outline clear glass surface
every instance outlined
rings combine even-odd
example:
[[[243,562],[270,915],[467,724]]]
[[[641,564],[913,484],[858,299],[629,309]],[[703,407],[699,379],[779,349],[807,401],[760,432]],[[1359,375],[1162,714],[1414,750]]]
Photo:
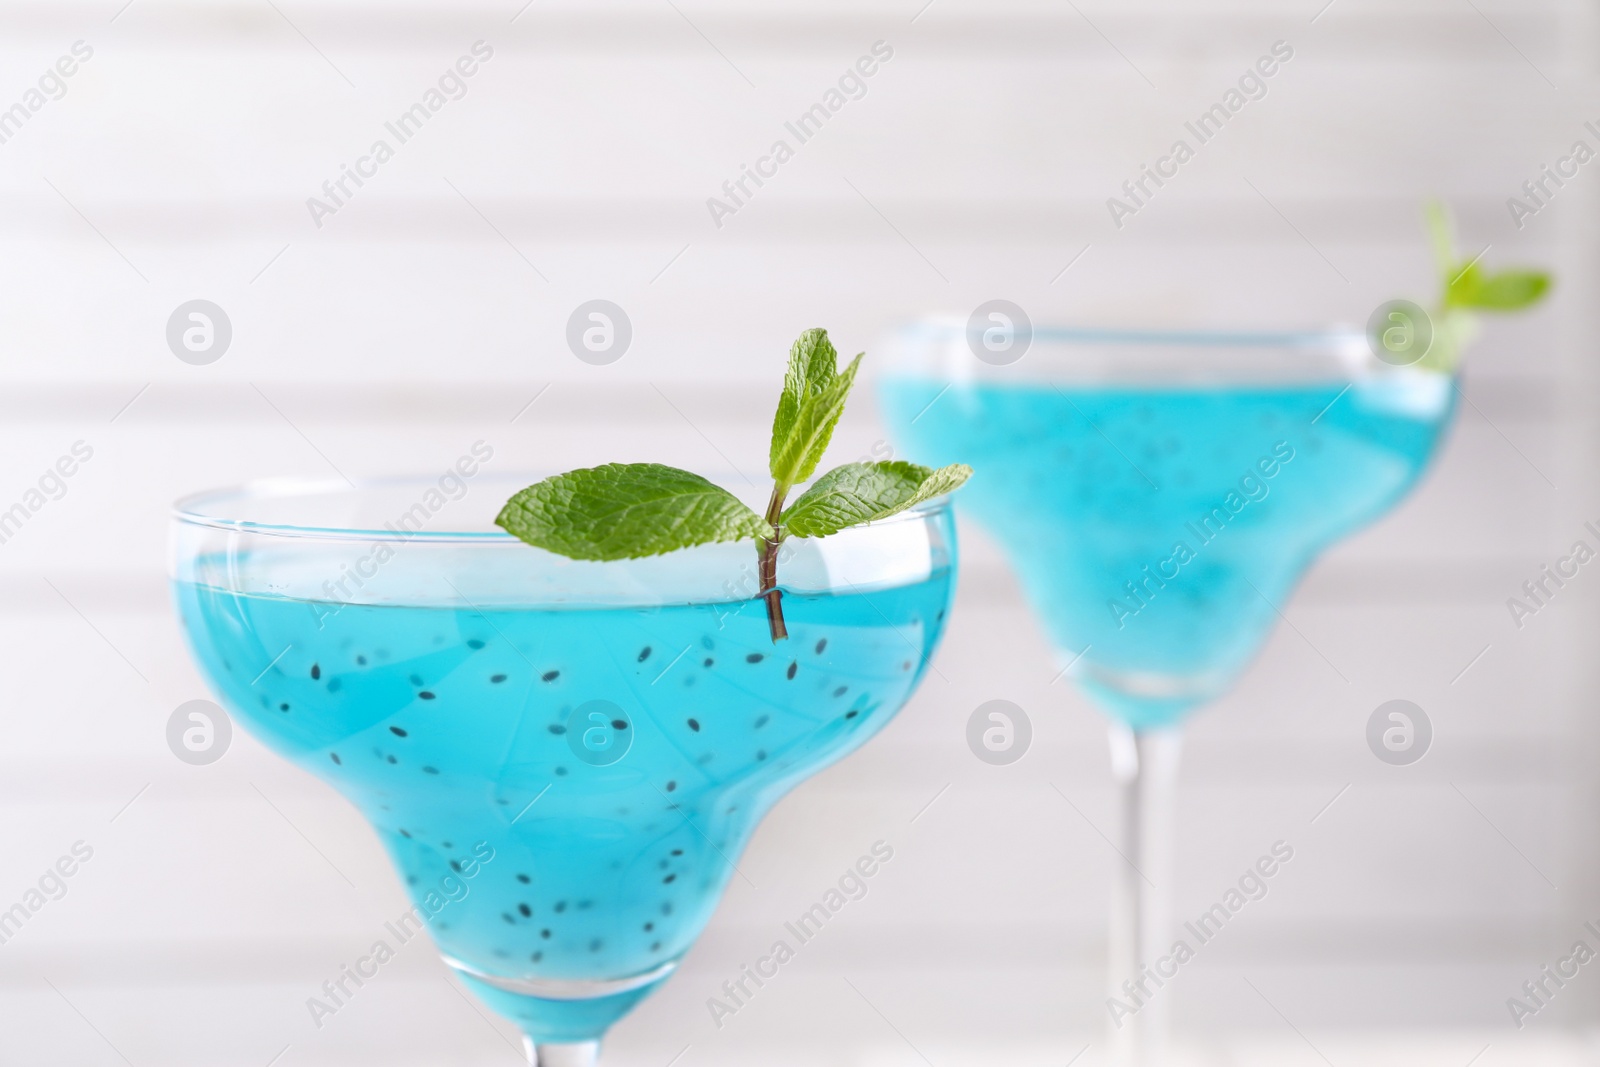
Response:
[[[1414,485],[1455,413],[1454,376],[1380,362],[1358,332],[1143,331],[1038,327],[1027,333],[998,317],[985,323],[933,320],[906,327],[891,340],[878,395],[901,458],[928,464],[969,463],[975,471],[960,504],[1004,549],[1063,666],[1112,719],[1113,766],[1122,798],[1122,870],[1114,894],[1110,996],[1133,1010],[1115,1018],[1114,1041],[1127,1063],[1157,1061],[1167,996],[1145,969],[1173,943],[1167,927],[1173,792],[1180,725],[1186,715],[1230,688],[1263,645],[1299,578],[1325,547],[1383,515]]]
[[[790,638],[771,641],[764,601],[756,599],[756,551],[751,544],[711,545],[641,560],[599,563],[568,560],[523,544],[491,525],[501,502],[537,477],[398,481],[358,487],[280,482],[198,495],[177,504],[171,543],[171,587],[192,653],[223,704],[262,743],[341,790],[372,823],[415,904],[408,937],[425,928],[467,987],[525,1031],[537,1063],[592,1063],[604,1031],[670,975],[710,917],[760,817],[798,782],[854,750],[885,725],[916,688],[946,622],[956,562],[953,522],[943,501],[819,541],[787,541],[778,573]]]

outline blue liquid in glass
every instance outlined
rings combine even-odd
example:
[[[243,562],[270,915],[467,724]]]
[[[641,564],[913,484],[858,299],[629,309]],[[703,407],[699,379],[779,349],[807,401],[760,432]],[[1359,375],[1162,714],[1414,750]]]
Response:
[[[647,974],[682,957],[704,926],[758,820],[788,789],[862,744],[894,715],[913,691],[939,638],[952,594],[951,572],[944,567],[917,584],[848,595],[784,595],[790,639],[773,644],[763,602],[572,610],[347,605],[232,592],[189,582],[175,583],[177,604],[199,664],[233,713],[274,750],[328,781],[358,805],[377,831],[440,951],[460,964],[472,987],[539,1042],[595,1038],[657,983],[615,995],[561,1000],[496,989],[492,979],[619,980]]]
[[[1003,545],[1050,637],[1068,660],[1081,654],[1075,675],[1107,711],[1138,729],[1163,726],[1226,690],[1261,646],[1298,579],[1321,549],[1382,514],[1407,492],[1430,457],[1454,407],[1451,378],[1415,372],[1361,381],[1250,387],[1096,388],[980,384],[951,386],[917,378],[890,378],[880,389],[887,420],[909,459],[932,464],[967,462],[976,470],[960,501]]]

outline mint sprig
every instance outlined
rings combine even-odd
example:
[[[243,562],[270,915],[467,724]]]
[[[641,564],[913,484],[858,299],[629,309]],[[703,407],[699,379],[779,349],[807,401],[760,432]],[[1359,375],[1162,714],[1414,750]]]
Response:
[[[785,510],[790,491],[810,479],[823,458],[852,388],[863,356],[859,354],[843,370],[824,329],[804,332],[792,347],[772,430],[768,467],[774,482],[765,515],[760,515],[721,487],[694,473],[654,463],[612,464],[570,471],[531,485],[510,498],[495,522],[522,541],[569,558],[604,561],[652,556],[709,543],[751,540],[756,550],[759,580],[774,643],[788,636],[776,577],[780,547],[788,536],[818,538],[889,517],[962,486],[972,471],[962,463],[934,469],[900,461],[846,464],[823,474]]]
[[[1443,204],[1436,200],[1428,202],[1425,212],[1433,254],[1441,276],[1441,294],[1432,315],[1433,338],[1429,349],[1417,365],[1423,368],[1450,373],[1458,366],[1464,348],[1478,335],[1478,312],[1502,313],[1517,312],[1538,303],[1547,293],[1553,281],[1548,272],[1535,269],[1515,268],[1491,273],[1482,266],[1479,257],[1463,261],[1457,252],[1450,216]]]

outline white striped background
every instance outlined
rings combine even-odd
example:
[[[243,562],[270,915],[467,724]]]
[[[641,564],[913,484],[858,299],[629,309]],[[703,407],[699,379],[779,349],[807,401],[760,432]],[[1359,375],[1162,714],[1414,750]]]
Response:
[[[1503,202],[1598,119],[1595,5],[1574,0],[932,1],[835,2],[227,0],[0,2],[0,108],[81,39],[95,54],[0,152],[0,508],[80,438],[96,451],[69,489],[1,548],[0,908],[80,838],[96,849],[69,889],[0,950],[0,1065],[514,1064],[510,1030],[451,991],[443,966],[416,948],[319,1031],[303,1001],[404,905],[374,838],[340,798],[242,738],[221,763],[192,769],[166,751],[162,728],[175,705],[204,693],[165,602],[165,506],[181,492],[272,474],[365,476],[440,469],[480,438],[510,467],[647,457],[709,470],[760,455],[781,353],[799,328],[825,324],[849,350],[870,349],[894,321],[1005,296],[1045,321],[1282,326],[1359,322],[1383,298],[1430,293],[1417,205],[1435,192],[1456,206],[1465,242],[1497,261],[1553,264],[1561,287],[1547,309],[1489,327],[1472,355],[1462,416],[1429,479],[1392,517],[1327,555],[1240,689],[1194,721],[1183,767],[1179,912],[1198,913],[1278,838],[1294,843],[1297,859],[1170,991],[1177,1030],[1196,1065],[1600,1063],[1600,977],[1585,973],[1520,1032],[1504,1002],[1600,917],[1599,579],[1586,573],[1519,633],[1503,601],[1599,516],[1594,303],[1600,176],[1586,170],[1519,232]],[[762,829],[722,909],[680,975],[615,1031],[615,1064],[919,1064],[1100,1062],[1111,796],[1102,721],[1057,671],[1004,563],[979,530],[966,529],[961,599],[935,675],[881,739],[786,800]],[[879,837],[898,852],[871,892],[719,1032],[704,1000]],[[1279,39],[1295,58],[1137,217],[1115,230],[1103,203]],[[304,203],[479,39],[495,56],[337,215],[316,228]],[[716,228],[704,203],[880,39],[895,58],[733,218]],[[1435,721],[1435,752],[1409,769],[1380,765],[1363,745],[1367,714],[1394,696],[1418,701]],[[1036,751],[1009,769],[982,766],[964,748],[966,715],[1001,696],[1033,715]],[[635,324],[633,348],[607,368],[577,362],[562,341],[571,309],[596,296],[621,303]],[[195,296],[227,309],[235,341],[220,363],[191,368],[165,349],[167,315]],[[886,435],[869,403],[857,401],[838,437],[837,456],[860,456]]]

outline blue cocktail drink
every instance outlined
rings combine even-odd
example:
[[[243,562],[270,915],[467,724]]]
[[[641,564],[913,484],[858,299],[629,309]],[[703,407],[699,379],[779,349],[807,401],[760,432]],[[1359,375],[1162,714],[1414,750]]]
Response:
[[[816,543],[797,539],[786,547],[784,607],[789,637],[774,642],[764,600],[740,593],[755,556],[746,545],[711,545],[649,559],[602,563],[565,560],[489,530],[486,517],[463,532],[396,535],[344,512],[399,513],[408,489],[393,486],[363,491],[216,494],[181,506],[173,589],[192,650],[209,684],[253,736],[344,793],[372,823],[444,958],[486,1002],[519,1025],[551,1063],[582,1062],[609,1025],[669,975],[709,919],[759,819],[796,784],[852,751],[884,726],[913,692],[939,639],[952,595],[954,532],[942,501]]]
[[[1137,729],[1165,726],[1228,689],[1265,640],[1298,579],[1322,549],[1381,515],[1407,492],[1428,460],[1453,410],[1454,392],[1446,375],[1415,370],[1376,378],[1284,385],[1104,386],[986,383],[951,389],[934,402],[944,384],[916,378],[892,378],[880,390],[887,418],[911,458],[934,463],[961,454],[981,473],[966,491],[965,506],[1007,550],[1033,606],[1080,682],[1106,711]]]

